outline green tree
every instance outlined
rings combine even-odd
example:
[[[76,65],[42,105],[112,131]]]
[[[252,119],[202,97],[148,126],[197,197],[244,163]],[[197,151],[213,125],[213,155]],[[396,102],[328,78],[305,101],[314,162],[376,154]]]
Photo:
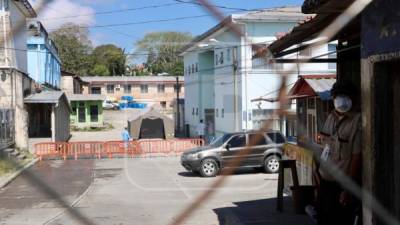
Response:
[[[189,42],[193,39],[190,33],[174,32],[153,32],[145,35],[141,40],[137,41],[135,45],[136,47],[135,49],[136,53],[142,53],[144,52],[148,54],[146,65],[149,70],[156,74],[165,72],[174,75],[183,75],[183,62],[182,57],[178,56],[179,50]]]
[[[58,49],[59,54],[62,64],[62,68],[63,70],[81,75],[87,75],[91,69],[93,64],[91,59],[90,54],[92,50],[92,45],[88,37],[89,36],[89,32],[87,28],[83,28],[78,25],[71,23],[67,23],[62,26],[58,29],[50,33],[51,38],[55,43]]]
[[[91,75],[105,76],[109,75],[109,69],[105,66],[107,65],[101,64],[95,64],[90,72]]]
[[[126,66],[126,56],[124,50],[112,44],[102,45],[98,46],[93,50],[92,55],[92,59],[95,66],[91,72],[92,75],[121,75],[125,74]],[[104,68],[106,68],[108,72],[104,74]],[[103,72],[100,74],[96,73],[98,72]]]

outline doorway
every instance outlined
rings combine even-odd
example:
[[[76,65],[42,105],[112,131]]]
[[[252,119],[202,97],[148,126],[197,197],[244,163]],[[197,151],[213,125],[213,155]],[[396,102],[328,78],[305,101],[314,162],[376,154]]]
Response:
[[[29,138],[47,138],[51,137],[52,133],[51,128],[51,105],[38,103],[39,104],[29,104],[29,127],[28,131],[29,135]]]
[[[151,119],[147,118],[145,119],[143,119],[141,124],[139,136],[139,139],[165,139],[164,124],[163,120],[159,118],[155,119]]]
[[[392,61],[394,62],[376,63],[374,69],[374,82],[375,100],[373,105],[375,113],[373,134],[375,140],[374,144],[375,152],[375,176],[374,180],[375,186],[374,194],[389,211],[400,220],[400,194],[398,190],[400,190],[400,121],[399,117],[400,113],[400,109],[399,105],[400,101],[400,75],[398,71],[400,71],[400,61]],[[381,220],[378,224],[384,224]]]

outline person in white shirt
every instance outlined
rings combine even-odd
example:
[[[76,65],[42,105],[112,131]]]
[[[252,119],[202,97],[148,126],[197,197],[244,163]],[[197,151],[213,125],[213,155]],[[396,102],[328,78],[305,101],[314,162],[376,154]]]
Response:
[[[203,139],[205,131],[205,124],[204,124],[202,119],[201,118],[199,125],[198,123],[197,128],[196,130],[199,137],[199,138]]]

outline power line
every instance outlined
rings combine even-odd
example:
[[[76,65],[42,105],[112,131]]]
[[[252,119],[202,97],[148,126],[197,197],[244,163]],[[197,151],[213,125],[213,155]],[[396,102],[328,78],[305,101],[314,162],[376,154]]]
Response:
[[[120,23],[112,24],[99,25],[87,26],[79,26],[79,28],[96,28],[115,27],[122,26],[139,25],[144,24],[155,23],[166,22],[183,20],[192,19],[202,18],[206,17],[210,17],[212,15],[207,14],[203,14],[203,15],[190,16],[180,17],[171,18],[167,19],[163,19],[147,20],[135,22]],[[57,30],[57,28],[50,28],[47,30]]]
[[[211,5],[216,8],[232,10],[245,11],[253,11],[255,10],[241,8],[237,8],[229,7],[218,5]],[[203,6],[203,4],[199,2],[191,1],[175,0],[174,1],[185,4],[197,5],[198,6]]]
[[[130,11],[136,11],[148,9],[152,9],[165,7],[183,4],[184,3],[169,3],[165,4],[157,5],[152,5],[140,7],[123,9],[113,10],[96,12],[92,13],[82,14],[71,15],[58,17],[49,17],[41,18],[41,20],[58,20],[63,19],[80,17],[96,15],[104,15],[109,14],[120,13]],[[47,6],[45,6],[49,8],[51,7]]]

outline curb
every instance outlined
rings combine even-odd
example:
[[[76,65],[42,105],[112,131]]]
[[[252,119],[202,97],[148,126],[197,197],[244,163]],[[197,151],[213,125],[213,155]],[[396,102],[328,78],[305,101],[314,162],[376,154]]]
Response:
[[[13,181],[16,178],[25,170],[37,163],[39,160],[40,159],[36,158],[34,159],[23,167],[21,168],[17,171],[10,175],[6,178],[5,177],[5,181],[1,182],[0,185],[0,189],[3,188]]]

